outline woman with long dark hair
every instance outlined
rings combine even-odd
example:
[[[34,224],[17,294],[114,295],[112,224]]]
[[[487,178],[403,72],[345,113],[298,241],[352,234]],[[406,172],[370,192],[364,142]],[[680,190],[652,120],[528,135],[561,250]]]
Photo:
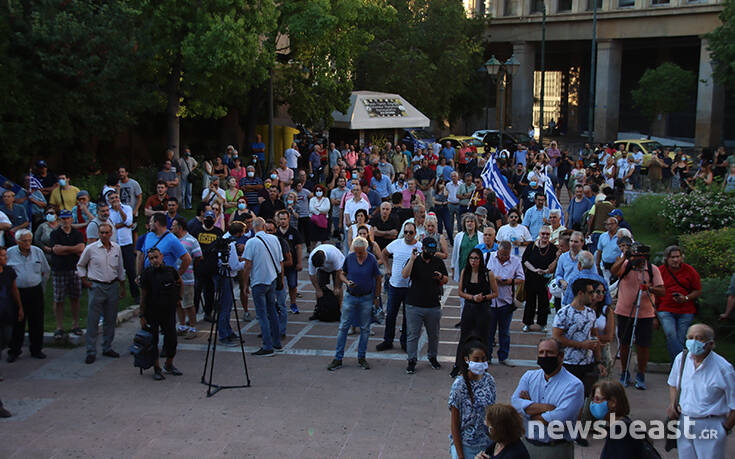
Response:
[[[451,414],[450,454],[453,459],[468,459],[473,458],[480,452],[484,451],[491,443],[484,420],[486,407],[494,404],[496,399],[496,388],[494,378],[487,372],[488,364],[488,352],[486,346],[480,341],[476,339],[470,339],[464,346],[463,358],[460,370],[461,374],[453,381],[448,403]]]
[[[459,284],[459,296],[465,300],[461,315],[460,326],[460,340],[457,348],[455,365],[451,373],[451,377],[456,377],[461,370],[463,359],[463,350],[462,345],[472,336],[477,337],[483,344],[487,346],[490,316],[490,302],[498,296],[498,289],[495,277],[486,267],[482,251],[473,247],[468,256],[466,266],[461,272]]]

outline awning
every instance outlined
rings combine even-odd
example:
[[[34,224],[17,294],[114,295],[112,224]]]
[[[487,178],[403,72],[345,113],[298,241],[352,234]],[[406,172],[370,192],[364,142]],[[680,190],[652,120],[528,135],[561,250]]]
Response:
[[[346,114],[336,111],[331,114],[334,119],[334,127],[356,130],[427,127],[430,125],[430,120],[402,97],[396,94],[368,91],[353,91],[350,97],[350,105]]]

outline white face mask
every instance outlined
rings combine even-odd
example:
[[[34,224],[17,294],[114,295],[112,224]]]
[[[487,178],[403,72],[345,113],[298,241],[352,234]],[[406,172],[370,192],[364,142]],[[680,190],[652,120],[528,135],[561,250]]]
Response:
[[[474,374],[479,376],[480,375],[484,374],[488,367],[488,362],[479,362],[469,361],[468,364],[469,370]]]
[[[321,197],[323,196],[323,192],[321,191],[316,191],[315,194],[317,197]]]
[[[250,171],[248,171],[247,174],[247,176],[251,178],[254,177],[254,172]]]

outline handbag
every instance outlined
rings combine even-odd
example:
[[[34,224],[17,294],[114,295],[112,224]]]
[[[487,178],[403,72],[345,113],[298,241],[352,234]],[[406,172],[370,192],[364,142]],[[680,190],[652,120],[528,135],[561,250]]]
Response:
[[[310,217],[310,221],[318,227],[322,229],[326,229],[328,226],[328,220],[325,214],[315,214]]]
[[[281,274],[279,270],[271,253],[267,244],[259,235],[255,237],[260,240],[264,245],[270,257],[277,275],[276,280],[276,290],[283,290],[284,288],[283,277],[279,274]]]
[[[674,408],[679,415],[681,414],[679,407],[679,402],[681,393],[681,389],[683,373],[686,360],[688,354],[688,350],[684,349],[682,354],[682,358],[680,364],[678,384],[675,401]],[[671,438],[667,436],[664,449],[668,452],[673,449],[677,448],[677,441],[675,438]],[[667,426],[672,419],[667,416],[666,421]]]

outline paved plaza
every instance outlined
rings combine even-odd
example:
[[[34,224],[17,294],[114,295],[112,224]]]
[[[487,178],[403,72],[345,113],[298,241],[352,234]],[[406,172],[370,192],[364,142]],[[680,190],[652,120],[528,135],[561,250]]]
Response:
[[[344,367],[336,372],[325,371],[335,349],[337,323],[308,322],[315,303],[313,288],[301,273],[301,314],[290,316],[284,352],[272,357],[246,357],[253,387],[222,391],[208,399],[200,381],[206,348],[206,324],[200,323],[200,337],[192,341],[180,340],[175,364],[185,375],[155,382],[150,369],[141,377],[126,350],[137,327],[137,321],[126,322],[118,329],[114,347],[124,356],[114,360],[100,355],[93,365],[84,365],[84,347],[72,349],[47,348],[48,360],[29,359],[27,350],[15,364],[0,363],[6,381],[0,383],[0,397],[15,417],[0,421],[0,458],[94,457],[111,458],[185,457],[392,458],[448,458],[450,421],[447,399],[452,381],[449,376],[460,331],[453,326],[459,319],[459,300],[455,283],[445,287],[439,361],[444,365],[440,371],[432,370],[425,357],[426,337],[422,335],[419,364],[415,375],[405,374],[406,359],[397,342],[395,350],[377,354],[374,347],[382,339],[383,327],[374,325],[367,357],[373,368],[365,372],[356,363],[357,336],[349,336]],[[535,346],[542,333],[521,333],[521,310],[516,311],[513,323],[511,356],[516,368],[492,365],[489,370],[496,380],[499,402],[507,403],[522,373],[535,367]],[[634,419],[663,419],[668,398],[665,374],[648,374],[649,391],[628,390]],[[239,348],[217,348],[214,383],[239,384],[245,380]],[[259,344],[257,321],[242,323],[248,352],[256,350]],[[598,458],[603,442],[594,440],[589,448],[576,447],[577,458]],[[662,441],[655,444],[664,457],[677,457],[663,453]],[[735,454],[732,440],[727,451]]]

